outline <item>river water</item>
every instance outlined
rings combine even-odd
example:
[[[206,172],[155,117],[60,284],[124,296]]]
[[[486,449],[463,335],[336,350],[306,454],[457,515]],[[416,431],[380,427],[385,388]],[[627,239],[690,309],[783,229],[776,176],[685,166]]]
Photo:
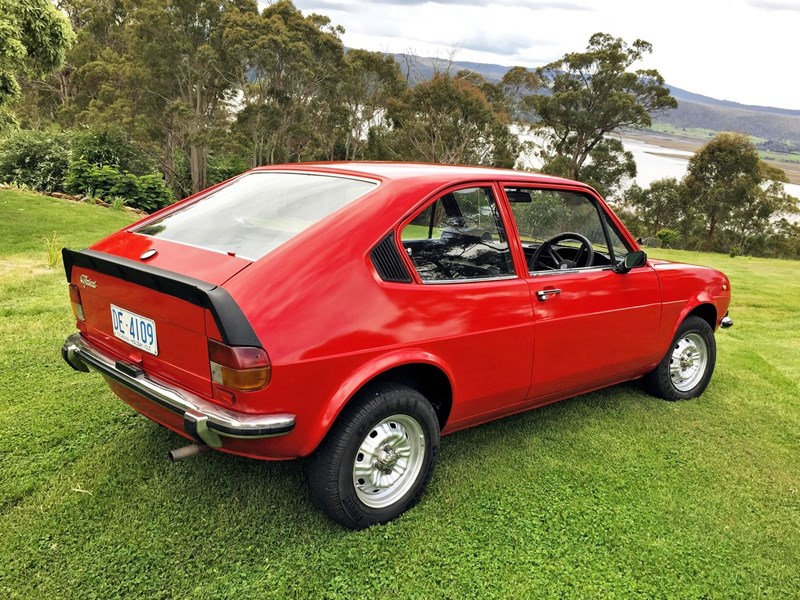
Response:
[[[694,153],[687,151],[677,150],[642,141],[625,138],[620,138],[626,149],[633,154],[637,165],[637,176],[634,180],[642,187],[647,187],[655,180],[667,177],[681,178],[686,174],[689,159]],[[800,184],[785,184],[786,193],[800,199]],[[671,156],[664,156],[659,154],[667,153]]]
[[[637,165],[637,175],[634,180],[642,187],[648,187],[654,180],[670,177],[680,179],[686,174],[689,159],[694,154],[689,151],[678,150],[655,144],[622,137],[621,140],[625,148],[633,154]],[[786,193],[800,199],[800,185],[794,184],[785,184]],[[541,162],[530,155],[524,158],[524,165],[533,168],[541,167]],[[537,139],[532,136],[524,134],[520,137],[524,140],[537,142]]]

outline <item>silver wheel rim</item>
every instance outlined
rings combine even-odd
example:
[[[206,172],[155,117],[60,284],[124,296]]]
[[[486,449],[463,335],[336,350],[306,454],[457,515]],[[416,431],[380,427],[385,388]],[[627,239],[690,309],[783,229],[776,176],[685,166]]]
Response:
[[[353,466],[353,482],[357,496],[362,503],[371,508],[384,508],[400,500],[414,485],[422,469],[425,456],[425,438],[421,425],[412,416],[397,414],[384,419],[372,428],[362,441],[357,451]]]
[[[698,333],[689,333],[677,340],[671,353],[669,369],[672,383],[677,391],[686,392],[697,386],[705,374],[708,362],[708,348],[704,339]]]

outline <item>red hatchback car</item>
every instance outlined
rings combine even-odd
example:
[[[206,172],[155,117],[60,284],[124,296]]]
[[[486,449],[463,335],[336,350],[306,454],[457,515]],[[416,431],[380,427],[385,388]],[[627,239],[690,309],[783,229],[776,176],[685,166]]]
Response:
[[[100,372],[117,395],[136,410],[195,443],[171,453],[176,460],[209,448],[260,459],[308,457],[311,497],[333,519],[353,529],[384,522],[401,514],[418,500],[435,466],[440,435],[640,376],[655,395],[671,400],[696,397],[707,387],[715,365],[715,328],[729,326],[730,283],[723,273],[707,268],[650,260],[596,192],[579,182],[508,170],[413,164],[329,163],[275,166],[256,169],[169,207],[81,251],[62,251],[78,332],[67,339],[62,355],[75,370]]]

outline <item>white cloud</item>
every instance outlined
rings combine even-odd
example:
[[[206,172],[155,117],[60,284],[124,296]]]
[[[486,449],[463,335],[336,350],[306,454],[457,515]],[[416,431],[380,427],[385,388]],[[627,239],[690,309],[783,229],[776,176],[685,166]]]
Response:
[[[536,67],[555,60],[567,52],[584,50],[590,36],[599,30],[632,42],[639,37],[652,43],[654,51],[640,66],[658,69],[669,83],[694,92],[744,103],[800,108],[800,85],[794,79],[797,32],[800,28],[800,19],[794,16],[800,9],[800,2],[785,0],[672,0],[668,3],[632,2],[625,0],[585,0],[545,1],[499,0],[489,3],[479,0],[385,0],[371,3],[354,0],[297,0],[296,5],[306,13],[317,12],[330,16],[334,24],[345,26],[344,42],[347,46],[398,53],[411,51],[418,55],[445,58],[457,47],[456,60]]]
[[[546,10],[551,9],[573,11],[592,11],[592,6],[576,2],[563,1],[509,0],[493,0],[493,5],[522,7],[531,10]],[[474,6],[487,7],[486,0],[379,0],[370,2],[372,6],[379,5],[416,6],[427,4],[433,4],[463,6]],[[295,3],[297,7],[306,10],[328,9],[333,10],[342,10],[351,13],[359,4],[363,7],[363,3],[351,0],[300,0]]]
[[[747,4],[755,8],[770,11],[795,11],[800,12],[800,2],[788,0],[747,0]]]

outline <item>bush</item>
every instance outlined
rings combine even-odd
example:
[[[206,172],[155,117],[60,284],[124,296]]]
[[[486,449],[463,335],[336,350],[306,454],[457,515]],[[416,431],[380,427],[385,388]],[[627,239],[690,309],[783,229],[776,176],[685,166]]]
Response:
[[[136,175],[126,171],[121,171],[113,166],[92,164],[83,158],[79,158],[70,164],[69,171],[65,181],[66,190],[71,193],[87,195],[94,195],[102,198],[121,197],[125,199],[127,205],[148,212],[153,212],[169,204],[174,201],[174,197],[165,184],[163,177],[159,174]]]
[[[676,241],[680,238],[680,233],[674,230],[664,228],[659,230],[655,235],[657,239],[659,239],[664,246],[669,247]]]
[[[0,181],[26,186],[34,190],[51,192],[61,190],[69,167],[70,145],[68,136],[64,134],[27,130],[21,130],[12,133],[0,140]]]
[[[72,160],[83,159],[90,164],[107,165],[122,171],[127,171],[136,175],[144,175],[152,173],[157,170],[157,165],[137,146],[129,141],[123,133],[115,130],[97,129],[88,129],[75,134],[72,145]]]
[[[219,154],[221,155],[210,154],[207,169],[207,185],[209,187],[238,175],[250,169],[250,165],[241,155],[230,153]]]

